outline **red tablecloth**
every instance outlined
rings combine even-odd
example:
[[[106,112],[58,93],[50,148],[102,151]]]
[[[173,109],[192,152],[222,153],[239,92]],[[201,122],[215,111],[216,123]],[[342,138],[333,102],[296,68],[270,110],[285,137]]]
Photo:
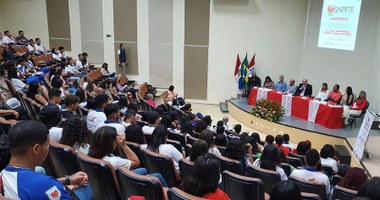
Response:
[[[313,100],[312,98],[308,98],[304,99],[303,97],[297,96],[292,98],[292,103],[291,116],[299,118],[304,120],[308,120],[309,106],[309,101]]]
[[[248,104],[254,106],[256,105],[257,96],[258,92],[258,88],[253,87],[250,92],[248,99]]]
[[[279,102],[277,103],[282,104],[282,93],[277,93],[279,92],[272,90],[274,91],[269,91],[267,95],[267,99],[273,100]]]
[[[317,114],[315,123],[319,124],[327,128],[334,129],[342,128],[342,121],[340,117],[342,116],[343,112],[343,107],[331,107],[327,105],[320,104],[319,107]]]

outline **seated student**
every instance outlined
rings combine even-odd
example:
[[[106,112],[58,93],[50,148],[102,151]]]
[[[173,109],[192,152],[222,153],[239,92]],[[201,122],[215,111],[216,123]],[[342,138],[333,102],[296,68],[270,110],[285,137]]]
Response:
[[[242,136],[241,139],[242,140],[244,145],[249,144],[252,146],[252,153],[255,159],[256,158],[261,158],[263,149],[261,145],[258,144],[253,136],[248,136],[248,133],[244,132],[240,135]],[[247,155],[249,153],[247,149],[246,151]]]
[[[79,116],[74,116],[65,121],[65,122],[63,126],[62,136],[59,142],[62,144],[70,146],[76,151],[74,152],[81,152],[87,155],[89,151],[92,134],[88,129],[87,127],[86,120],[82,118]]]
[[[124,167],[128,169],[137,174],[143,175],[147,175],[147,170],[144,168],[137,168],[140,164],[139,160],[135,153],[127,146],[124,134],[118,134],[115,128],[110,126],[105,126],[98,129],[94,135],[93,135],[88,156],[95,158],[104,160],[108,162],[112,165],[113,169],[116,170],[121,167]],[[128,158],[122,158],[111,153],[119,146]],[[149,176],[154,176],[160,179],[160,181],[163,187],[167,187],[166,183],[160,174],[154,173]]]
[[[192,145],[190,156],[185,159],[187,159],[191,161],[191,162],[195,162],[199,156],[201,156],[207,153],[208,153],[208,147],[207,142],[201,139],[194,141]]]
[[[287,155],[288,157],[288,154],[292,151],[287,147],[283,146],[283,137],[282,135],[278,135],[275,137],[276,147],[281,149],[286,157]]]
[[[48,93],[45,87],[41,86],[40,84],[36,82],[33,82],[29,84],[29,88],[28,90],[27,97],[28,97],[33,100],[40,104],[42,106],[43,106],[47,105]],[[42,93],[42,95],[39,94]]]
[[[161,154],[167,155],[172,157],[173,159],[176,170],[179,171],[179,167],[178,162],[183,158],[183,154],[177,150],[174,146],[170,144],[166,144],[167,135],[168,133],[167,129],[164,125],[160,124],[153,130],[151,142],[147,145],[141,145],[142,150],[143,149],[147,149],[154,152]]]
[[[128,109],[126,112],[124,118],[124,122],[123,120],[122,124],[124,127],[128,127],[128,126],[137,124],[136,111],[133,109]]]
[[[214,143],[213,132],[208,129],[204,129],[199,136],[199,139],[206,141],[208,146],[208,151],[210,154],[217,155],[221,155],[221,154],[217,147],[215,147]]]
[[[30,76],[31,74],[31,70],[26,64],[26,59],[25,59],[21,57],[18,61],[19,63],[17,67],[18,71],[20,75],[20,77]]]
[[[17,74],[17,70],[16,67],[13,67],[7,70],[8,74],[8,78],[11,80],[12,84],[16,91],[19,91],[23,89],[28,89],[29,87],[29,86],[22,82],[19,78]]]
[[[21,30],[19,30],[18,33],[19,34],[15,39],[18,45],[28,45],[28,39],[24,36],[24,32]]]
[[[192,169],[190,174],[183,179],[179,187],[182,190],[195,196],[202,197],[213,200],[229,200],[230,198],[221,190],[218,187],[220,176],[220,168],[218,159],[213,155],[209,154],[205,154],[197,158]]]
[[[380,177],[376,176],[366,181],[360,188],[357,193],[356,197],[364,197],[369,199],[370,200],[376,200],[380,199]]]
[[[225,130],[229,130],[229,128],[228,124],[229,118],[226,116],[224,116],[222,120],[223,121],[223,125],[225,129]]]
[[[335,84],[333,89],[334,90],[330,92],[327,98],[328,102],[329,103],[333,105],[338,105],[340,102],[342,98],[342,94],[339,90],[340,86],[337,84]]]
[[[253,164],[254,166],[269,170],[276,171],[279,173],[282,181],[286,181],[288,179],[284,171],[281,167],[280,164],[280,158],[278,150],[274,145],[267,145],[264,149],[262,155],[260,159],[256,159],[254,163]]]
[[[68,119],[74,116],[74,110],[75,112],[78,108],[79,104],[79,98],[75,95],[70,94],[66,96],[64,100],[65,104],[65,109],[62,110],[62,117],[66,119]]]
[[[265,139],[264,146],[264,147],[268,145],[272,145],[274,142],[274,137],[271,135],[267,135]]]
[[[270,196],[270,200],[302,200],[301,192],[297,184],[292,180],[289,180],[285,181],[281,181],[276,184],[273,188]]]
[[[29,53],[33,54],[33,56],[36,52],[35,45],[35,41],[33,39],[29,39],[29,42],[27,46],[28,52]]]
[[[198,120],[195,125],[194,128],[194,132],[192,133],[199,135],[203,130],[207,129],[207,125],[206,122],[205,122],[202,120]],[[198,137],[197,135],[196,138]]]
[[[306,142],[302,141],[300,142],[299,142],[296,149],[294,149],[293,153],[300,155],[305,156],[307,151],[308,151],[308,144],[307,146]]]
[[[236,160],[241,162],[243,168],[243,172],[249,164],[253,164],[254,160],[253,161],[252,146],[248,143],[244,145],[246,146],[243,146],[243,142],[239,139],[234,138],[229,141],[226,147],[224,154],[225,157]],[[245,149],[248,149],[248,157],[247,154],[245,152]]]
[[[115,128],[117,130],[118,134],[124,133],[125,131],[125,127],[121,124],[120,117],[120,110],[118,105],[112,103],[105,106],[104,111],[105,116],[106,114],[107,119],[104,121],[99,123],[96,128],[97,129],[104,126],[111,126]]]
[[[142,130],[141,126],[136,124],[132,124],[125,128],[125,133],[126,141],[131,142],[133,142],[139,144],[146,144],[145,137],[142,131]]]
[[[118,105],[119,103],[121,113],[124,113],[125,114],[128,109],[128,104],[129,106],[128,99],[126,96],[120,96],[118,101]]]
[[[143,126],[142,129],[144,134],[146,134],[151,135],[153,132],[155,128],[160,122],[159,117],[159,113],[156,111],[148,111],[147,114],[147,121],[148,125]]]
[[[349,169],[345,175],[343,179],[340,183],[338,183],[339,186],[352,190],[358,191],[361,186],[367,181],[367,175],[366,175],[364,170],[360,168],[354,167],[350,169]]]
[[[292,145],[289,143],[290,139],[290,138],[289,134],[284,134],[282,135],[283,139],[283,144],[281,144],[285,147],[289,147],[287,148],[293,149],[293,145]]]
[[[110,80],[112,78],[113,81],[115,74],[116,73],[110,73],[108,70],[108,63],[103,63],[103,64],[100,69],[100,71],[102,75],[102,76],[106,76],[109,77]]]
[[[146,102],[154,108],[156,108],[157,105],[156,104],[153,99],[153,94],[149,93],[146,95]]]
[[[111,101],[107,94],[100,94],[95,97],[95,107],[96,109],[89,112],[87,116],[87,125],[90,131],[94,133],[95,133],[96,129],[96,128],[100,123],[105,121],[107,118],[104,112],[104,109]]]
[[[218,126],[217,129],[215,139],[215,145],[220,146],[226,146],[227,144],[227,138],[224,132],[225,130],[224,126]]]
[[[61,97],[62,91],[56,88],[51,88],[48,93],[48,99],[49,97],[48,101],[47,106],[59,106],[59,105],[61,101]]]
[[[210,115],[205,115],[203,120],[205,121],[207,125],[207,129],[212,130],[210,131],[215,131],[213,127],[212,126],[212,120]]]
[[[57,179],[53,177],[47,176],[37,173],[33,170],[36,166],[41,164],[46,158],[49,148],[49,129],[41,123],[36,121],[26,120],[17,124],[10,129],[9,136],[10,151],[12,155],[9,165],[1,172],[5,197],[13,199],[71,199],[71,198],[67,190],[65,190],[64,185],[72,185],[68,187],[75,188],[74,193],[81,199],[92,199],[92,192],[91,188],[88,184],[88,178],[85,172],[78,172],[72,175]]]
[[[314,149],[310,149],[312,150],[307,151],[305,161],[306,159],[306,166],[305,166],[301,169],[294,169],[289,177],[293,178],[297,178],[302,180],[314,182],[318,182],[324,184],[326,188],[326,190],[327,196],[330,192],[330,181],[328,177],[323,173],[317,171],[317,167],[320,163],[320,157],[318,151]]]
[[[58,106],[45,106],[40,112],[40,121],[48,127],[50,139],[56,142],[59,142],[61,138],[63,129],[58,126],[62,123],[62,118],[61,111]]]
[[[168,88],[167,93],[167,95],[165,99],[163,100],[166,102],[172,102],[176,97],[177,99],[178,94],[174,92],[174,86],[172,85]]]
[[[327,83],[322,83],[322,87],[321,89],[315,98],[317,99],[315,100],[323,101],[327,101],[329,94],[328,86]]]
[[[324,165],[332,167],[334,175],[338,170],[338,163],[336,159],[335,161],[335,150],[333,146],[329,144],[325,144],[327,145],[324,145],[320,152],[321,162],[322,165]]]
[[[61,57],[59,55],[59,50],[55,48],[52,48],[51,53],[53,60],[60,62],[61,61]]]

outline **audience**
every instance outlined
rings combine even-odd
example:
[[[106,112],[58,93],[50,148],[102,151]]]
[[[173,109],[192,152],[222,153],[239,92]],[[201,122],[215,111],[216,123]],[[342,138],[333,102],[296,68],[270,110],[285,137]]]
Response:
[[[327,145],[324,145],[320,152],[321,161],[321,165],[325,165],[331,167],[333,171],[333,174],[337,173],[338,169],[338,163],[336,159],[335,161],[335,150],[333,146],[329,144],[325,144]]]
[[[363,184],[359,189],[359,190],[356,196],[359,197],[363,197],[367,198],[371,200],[376,200],[380,199],[380,177],[372,177],[374,178],[370,179]]]
[[[120,120],[120,110],[118,105],[112,103],[107,105],[104,108],[104,113],[107,119],[101,122],[97,125],[96,130],[104,126],[109,126],[114,127],[117,131],[118,134],[124,134],[125,130],[125,128],[122,124]]]
[[[125,133],[126,141],[131,142],[133,142],[139,144],[146,144],[145,138],[142,130],[141,126],[140,126],[136,124],[132,124],[125,128]]]
[[[152,135],[153,132],[155,128],[160,122],[160,117],[158,112],[156,111],[148,111],[147,114],[147,121],[148,125],[143,126],[142,129],[144,133],[145,134]],[[191,134],[190,132],[189,134]]]
[[[286,181],[288,179],[287,176],[284,171],[281,167],[280,162],[280,158],[278,150],[274,145],[267,145],[264,149],[261,158],[255,160],[255,161],[253,164],[254,166],[269,170],[278,172],[280,176],[282,181]]]
[[[190,161],[195,162],[199,156],[201,156],[207,153],[208,153],[209,150],[207,142],[201,139],[194,141],[192,144],[191,152],[189,158]]]
[[[285,156],[289,156],[287,155],[292,151],[287,147],[283,146],[283,141],[284,143],[283,137],[282,135],[278,135],[275,137],[276,147],[281,149],[283,152]]]
[[[64,103],[65,107],[66,108],[62,109],[62,116],[64,119],[68,119],[73,117],[74,116],[74,112],[78,109],[79,105],[79,97],[78,97],[75,95],[70,94],[66,96],[64,100],[65,104]]]
[[[244,172],[245,170],[248,165],[253,163],[253,161],[252,147],[250,144],[246,144],[246,146],[243,146],[243,142],[239,139],[233,138],[235,139],[231,139],[227,145],[226,149],[224,153],[224,156],[228,158],[236,160],[241,162]],[[245,148],[249,149],[248,150],[248,157],[247,154],[245,152]]]
[[[343,179],[338,185],[345,188],[353,190],[358,191],[361,186],[367,181],[367,175],[366,175],[364,170],[360,168],[355,167],[348,170]]]
[[[107,118],[104,112],[104,108],[110,103],[110,99],[109,99],[108,95],[104,94],[100,94],[95,97],[95,107],[96,109],[89,112],[87,116],[87,123],[88,129],[95,134],[96,128],[100,123],[105,121]]]
[[[40,112],[40,120],[42,123],[46,125],[49,130],[49,133],[50,139],[56,142],[59,142],[61,138],[63,130],[59,125],[61,124],[62,120],[62,116],[60,108],[57,106],[45,106]]]
[[[213,132],[207,129],[204,129],[199,136],[199,139],[202,140],[206,141],[208,148],[208,153],[219,156],[221,154],[217,147],[215,147],[214,143]]]

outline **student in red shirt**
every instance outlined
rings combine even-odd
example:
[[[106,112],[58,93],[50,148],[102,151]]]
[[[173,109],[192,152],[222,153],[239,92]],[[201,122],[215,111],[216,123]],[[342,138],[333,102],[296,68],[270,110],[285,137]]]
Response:
[[[285,156],[289,156],[287,155],[292,151],[289,148],[282,145],[283,143],[283,136],[281,135],[277,135],[275,138],[275,140],[277,148],[279,148],[284,152]]]
[[[184,191],[193,195],[206,198],[212,200],[230,200],[227,194],[218,188],[220,177],[219,160],[213,155],[208,153],[197,158],[195,163],[190,174],[185,177],[181,183],[180,188]]]

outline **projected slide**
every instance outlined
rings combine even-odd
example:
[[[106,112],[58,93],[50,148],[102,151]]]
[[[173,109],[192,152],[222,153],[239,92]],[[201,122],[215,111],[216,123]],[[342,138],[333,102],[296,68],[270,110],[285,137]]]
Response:
[[[356,38],[358,25],[361,7],[361,0],[324,0],[319,34],[318,47],[327,48],[339,49],[344,50],[349,50],[353,51],[355,47]]]

